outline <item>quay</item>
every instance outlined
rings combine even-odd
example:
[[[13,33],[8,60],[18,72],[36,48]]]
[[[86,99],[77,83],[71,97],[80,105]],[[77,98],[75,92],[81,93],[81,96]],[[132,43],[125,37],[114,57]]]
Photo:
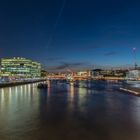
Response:
[[[112,76],[108,77],[104,77],[96,76],[98,77],[84,76],[79,76],[75,75],[70,78],[73,80],[115,80],[113,81],[120,80],[118,81],[122,80],[120,81],[125,80],[125,77],[114,77]],[[68,78],[64,75],[55,75],[51,76],[47,76],[47,79],[51,79],[54,80],[52,79],[57,80],[65,80]]]
[[[130,87],[132,88],[128,87],[126,87],[122,88],[121,86],[120,91],[121,91],[132,94],[136,96],[140,96],[140,89],[138,88],[134,88]]]
[[[46,81],[46,79],[39,79],[37,80],[23,81],[10,82],[4,83],[0,83],[0,88],[13,86],[22,85],[34,83]]]

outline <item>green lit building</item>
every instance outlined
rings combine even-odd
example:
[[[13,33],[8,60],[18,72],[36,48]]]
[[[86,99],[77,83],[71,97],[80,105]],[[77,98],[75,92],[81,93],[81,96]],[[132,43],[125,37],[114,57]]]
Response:
[[[37,62],[33,61],[29,59],[17,57],[13,57],[15,58],[2,58],[1,61],[1,76],[17,77],[22,78],[39,78],[41,75],[41,64]]]

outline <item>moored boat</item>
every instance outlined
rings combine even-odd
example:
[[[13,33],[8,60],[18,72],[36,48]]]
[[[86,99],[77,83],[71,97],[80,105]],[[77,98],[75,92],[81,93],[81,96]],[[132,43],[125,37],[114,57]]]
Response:
[[[39,83],[37,86],[37,88],[41,88],[39,89],[43,88],[47,88],[49,86],[45,83]]]

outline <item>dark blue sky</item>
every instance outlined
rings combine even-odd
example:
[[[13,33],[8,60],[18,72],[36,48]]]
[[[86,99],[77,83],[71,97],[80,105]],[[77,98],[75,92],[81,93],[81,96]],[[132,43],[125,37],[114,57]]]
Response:
[[[5,57],[20,56],[30,58],[39,61],[48,66],[57,66],[58,70],[68,65],[72,67],[78,67],[88,65],[92,65],[96,64],[103,65],[122,65],[131,64],[134,62],[134,58],[132,54],[132,48],[135,47],[137,48],[137,61],[140,65],[140,19],[140,4],[139,0],[70,0],[37,0],[4,0],[0,2],[0,56]]]

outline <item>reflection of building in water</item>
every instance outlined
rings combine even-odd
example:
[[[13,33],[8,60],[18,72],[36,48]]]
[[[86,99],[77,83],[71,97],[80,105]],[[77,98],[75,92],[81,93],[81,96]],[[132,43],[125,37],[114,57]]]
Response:
[[[0,110],[5,109],[3,108],[7,108],[7,106],[11,105],[12,95],[12,88],[10,87],[8,88],[1,88],[0,91],[0,101],[1,105],[0,106]]]
[[[48,98],[51,94],[51,81],[49,80],[47,80],[47,86],[48,84],[47,92]]]
[[[69,99],[68,106],[68,111],[69,109],[68,113],[70,113],[71,110],[72,112],[74,108],[75,110],[75,101],[74,103],[75,97],[74,88],[74,84],[71,84],[67,87],[69,92],[68,93],[68,101]],[[71,83],[72,83],[72,82],[71,81]]]
[[[135,106],[135,112],[132,113],[134,120],[136,120],[139,124],[140,126],[140,113],[139,108],[140,102],[139,98],[136,98],[135,102],[134,100],[133,103]]]
[[[126,79],[134,80],[132,79],[136,80],[139,79],[140,75],[140,71],[138,70],[133,70],[129,71],[126,75]]]
[[[74,97],[74,85],[71,81],[70,88],[70,97],[72,101]]]
[[[85,109],[83,105],[84,104],[86,100],[87,90],[86,88],[78,88],[78,95],[79,93],[78,98],[78,104],[79,108],[81,111],[85,111]]]
[[[0,107],[3,107],[4,103],[4,89],[2,89],[4,88],[0,89],[0,100],[1,106]]]

